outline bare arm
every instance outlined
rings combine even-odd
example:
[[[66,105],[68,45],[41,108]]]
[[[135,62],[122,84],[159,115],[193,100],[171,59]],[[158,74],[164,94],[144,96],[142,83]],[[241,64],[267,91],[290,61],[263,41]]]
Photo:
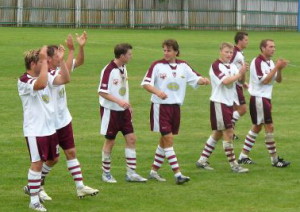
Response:
[[[87,34],[85,30],[82,34],[83,35],[78,36],[78,34],[76,34],[76,38],[79,45],[79,50],[78,54],[76,58],[76,62],[75,66],[78,67],[84,63],[84,47],[86,43],[87,39]]]
[[[128,103],[130,102],[124,101],[126,100],[119,99],[112,95],[107,93],[101,92],[99,92],[99,95],[104,98],[112,102],[115,102],[116,103],[121,107],[125,109],[127,109],[131,107],[132,106]]]
[[[231,76],[226,78],[221,82],[225,85],[231,84],[232,83],[238,80],[240,81],[245,75],[245,74],[247,70],[247,68],[245,64],[244,64],[237,75]]]
[[[272,79],[276,73],[276,72],[278,73],[276,78],[275,80],[280,83],[282,81],[282,77],[281,70],[286,67],[286,66],[288,63],[288,61],[283,59],[278,59],[280,60],[277,60],[275,67],[270,72],[267,76],[262,82],[264,84],[269,84],[272,80]]]
[[[48,71],[47,54],[47,46],[43,46],[39,53],[39,59],[38,63],[41,63],[41,68],[40,73],[34,85],[33,89],[36,90],[41,90],[45,88],[47,86],[48,82]]]
[[[66,61],[66,65],[70,73],[72,70],[72,68],[74,56],[75,47],[74,49],[73,39],[71,35],[72,34],[69,34],[66,41],[65,40],[66,44],[66,45],[69,51],[67,60]]]
[[[70,74],[66,64],[64,60],[64,52],[65,50],[63,46],[61,44],[60,47],[58,49],[58,54],[57,52],[60,62],[60,67],[61,69],[59,75],[56,77],[55,78],[53,84],[57,85],[61,85],[66,84],[70,82]]]
[[[166,99],[168,96],[162,91],[149,84],[145,84],[147,85],[143,85],[143,88],[149,92],[156,95],[160,98],[162,99]]]

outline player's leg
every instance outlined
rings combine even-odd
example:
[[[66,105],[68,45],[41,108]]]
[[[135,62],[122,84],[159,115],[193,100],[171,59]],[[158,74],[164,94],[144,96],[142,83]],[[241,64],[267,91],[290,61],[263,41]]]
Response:
[[[238,173],[245,173],[249,171],[247,168],[244,168],[242,167],[237,163],[234,151],[233,138],[233,128],[228,128],[223,131],[223,148],[225,152],[225,154],[227,158],[231,168],[233,172]]]
[[[115,178],[111,175],[111,155],[113,147],[115,143],[115,136],[113,137],[109,136],[105,136],[106,139],[103,146],[102,151],[102,171],[103,171],[102,175],[102,179],[104,182],[111,183],[115,183],[117,182]]]
[[[67,167],[75,183],[78,197],[81,198],[85,196],[90,195],[92,196],[97,194],[99,191],[96,189],[94,189],[84,185],[83,181],[83,177],[81,168],[80,163],[76,156],[76,151],[74,138],[73,133],[72,123],[70,122],[69,124],[62,128],[58,130],[57,131],[58,138],[59,140],[59,144],[63,150],[65,154],[67,160],[66,163],[67,163]]]
[[[267,148],[271,158],[271,162],[274,167],[282,168],[290,165],[290,162],[286,161],[278,156],[276,148],[276,145],[273,132],[274,131],[273,124],[271,123],[269,124],[265,124],[265,142],[266,148]]]
[[[253,125],[251,129],[246,136],[246,139],[245,137],[243,148],[239,156],[238,164],[254,164],[256,163],[249,157],[250,152],[252,149],[256,141],[256,139],[258,135],[262,128],[262,124],[258,125]]]
[[[126,167],[127,170],[126,175],[126,180],[129,182],[146,182],[147,180],[147,179],[142,177],[138,174],[136,172],[136,137],[134,133],[127,133],[129,134],[124,133],[125,142],[125,149]]]
[[[208,161],[208,160],[210,156],[213,152],[217,143],[217,142],[222,136],[222,131],[215,130],[214,129],[212,134],[207,140],[203,150],[200,156],[200,157],[196,163],[196,165],[198,168],[202,168],[206,170],[214,170],[210,165]]]

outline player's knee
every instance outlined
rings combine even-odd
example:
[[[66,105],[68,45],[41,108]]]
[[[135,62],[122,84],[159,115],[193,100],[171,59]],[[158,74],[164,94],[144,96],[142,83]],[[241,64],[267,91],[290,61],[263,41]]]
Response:
[[[74,148],[70,148],[72,149],[65,150],[65,153],[67,160],[71,160],[76,158],[76,149]]]

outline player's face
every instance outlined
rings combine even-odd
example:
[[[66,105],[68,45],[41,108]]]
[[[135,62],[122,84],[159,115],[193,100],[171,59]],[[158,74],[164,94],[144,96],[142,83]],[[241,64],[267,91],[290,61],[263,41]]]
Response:
[[[48,62],[50,67],[55,69],[60,66],[60,63],[59,58],[57,54],[58,50],[55,50],[53,57],[48,57]]]
[[[233,50],[232,48],[224,47],[220,52],[220,57],[222,61],[222,62],[229,63],[233,55]]]
[[[122,54],[121,57],[120,57],[123,63],[126,64],[132,59],[132,50],[130,49],[129,48],[126,54]]]
[[[276,48],[275,50],[275,43],[272,41],[267,41],[266,47],[262,47],[262,51],[265,56],[268,57],[272,57],[275,52]]]
[[[248,36],[244,36],[244,38],[243,39],[239,41],[241,45],[241,46],[243,49],[247,47],[248,43]]]
[[[163,48],[164,55],[164,59],[169,62],[175,62],[176,56],[178,53],[178,51],[173,51],[175,50],[171,47],[165,46]]]

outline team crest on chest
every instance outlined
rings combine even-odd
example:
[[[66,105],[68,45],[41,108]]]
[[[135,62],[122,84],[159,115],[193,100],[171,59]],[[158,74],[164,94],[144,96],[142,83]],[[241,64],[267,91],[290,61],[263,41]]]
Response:
[[[124,96],[126,93],[126,87],[121,87],[119,90],[119,92],[120,96]]]
[[[180,87],[179,84],[176,83],[176,82],[172,82],[168,84],[167,87],[169,90],[175,91],[179,90]]]
[[[118,79],[114,79],[113,82],[114,85],[118,85],[119,81]]]
[[[161,73],[160,76],[161,79],[165,79],[167,77],[166,73]]]
[[[176,72],[172,72],[173,77],[176,78],[176,74],[177,76]]]
[[[42,95],[42,99],[45,103],[49,103],[49,96],[47,94],[43,94],[45,95]]]

